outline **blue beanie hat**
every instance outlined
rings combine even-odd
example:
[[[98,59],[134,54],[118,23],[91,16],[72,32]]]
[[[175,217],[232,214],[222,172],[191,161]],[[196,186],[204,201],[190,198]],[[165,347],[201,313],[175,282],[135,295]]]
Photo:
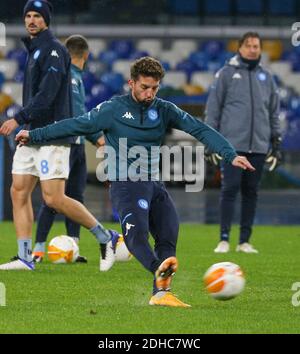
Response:
[[[47,26],[49,26],[51,17],[51,13],[53,9],[52,4],[44,0],[28,0],[24,8],[23,15],[24,19],[28,11],[34,11],[40,13],[44,19]]]

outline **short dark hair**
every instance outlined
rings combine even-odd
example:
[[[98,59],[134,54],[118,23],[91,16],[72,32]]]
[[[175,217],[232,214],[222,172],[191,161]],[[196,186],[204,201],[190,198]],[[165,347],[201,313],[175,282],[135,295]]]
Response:
[[[242,48],[241,47],[245,42],[247,39],[251,38],[255,38],[259,39],[260,47],[262,47],[262,40],[260,36],[257,32],[253,32],[249,31],[251,32],[246,32],[239,40],[238,44],[238,48]]]
[[[161,80],[164,76],[165,73],[163,68],[160,62],[157,60],[151,57],[147,56],[148,57],[143,57],[136,60],[134,62],[131,66],[131,79],[136,80],[138,80],[139,76],[152,77],[157,80]]]
[[[84,53],[88,51],[89,49],[88,43],[86,38],[81,35],[72,35],[65,40],[65,45],[69,52],[71,56],[80,57],[82,57]]]

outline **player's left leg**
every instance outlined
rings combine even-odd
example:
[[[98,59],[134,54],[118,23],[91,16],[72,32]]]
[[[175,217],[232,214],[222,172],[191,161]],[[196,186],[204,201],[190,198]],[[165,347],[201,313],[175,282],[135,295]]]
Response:
[[[242,251],[246,253],[257,253],[258,251],[253,248],[249,243],[249,241],[252,231],[252,227],[255,215],[259,185],[262,175],[265,158],[265,154],[250,154],[246,156],[256,170],[254,172],[244,171],[243,172],[241,184],[241,214],[240,231],[240,235],[239,246],[237,247],[237,251]]]
[[[53,208],[49,208],[43,200],[38,213],[37,220],[37,224],[36,237],[34,249],[32,253],[33,259],[34,262],[38,263],[42,262],[45,254],[46,243],[48,235],[55,219],[56,212]]]
[[[171,284],[172,278],[175,274],[178,268],[178,262],[176,258],[176,250],[179,228],[179,220],[174,203],[162,182],[154,182],[155,186],[155,191],[151,205],[149,219],[150,231],[155,240],[155,244],[154,248],[157,256],[162,261],[155,273],[153,285],[153,295],[148,303],[151,305],[169,306],[180,307],[190,307],[190,305],[184,303],[171,293]]]

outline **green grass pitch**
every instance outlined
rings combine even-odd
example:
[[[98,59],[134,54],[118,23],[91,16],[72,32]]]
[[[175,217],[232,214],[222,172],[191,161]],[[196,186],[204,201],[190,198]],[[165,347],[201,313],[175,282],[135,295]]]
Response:
[[[215,255],[213,250],[218,240],[218,226],[212,226],[181,224],[178,247],[179,270],[173,280],[173,291],[182,300],[192,305],[191,309],[156,307],[149,306],[148,302],[151,294],[152,276],[135,260],[125,263],[116,263],[112,270],[106,273],[99,273],[99,255],[97,243],[87,231],[82,229],[81,254],[88,257],[88,264],[53,265],[47,261],[37,266],[35,271],[0,271],[0,282],[6,286],[6,306],[0,306],[0,333],[150,333],[194,334],[199,333],[300,333],[300,306],[292,306],[292,296],[300,301],[300,297],[292,289],[292,284],[300,281],[300,227],[256,226],[254,230],[253,242],[260,252],[259,254],[241,254],[234,251],[236,245],[238,230],[235,226],[232,233],[231,252],[225,255]],[[205,291],[202,282],[202,276],[209,266],[219,261],[231,261],[240,265],[246,276],[246,286],[244,292],[235,299],[223,302],[212,299]],[[0,228],[0,263],[5,262],[16,253],[16,243],[14,229],[12,223],[1,223]],[[51,231],[51,236],[64,234],[64,224],[56,223]],[[111,227],[119,229],[118,225],[105,225]]]

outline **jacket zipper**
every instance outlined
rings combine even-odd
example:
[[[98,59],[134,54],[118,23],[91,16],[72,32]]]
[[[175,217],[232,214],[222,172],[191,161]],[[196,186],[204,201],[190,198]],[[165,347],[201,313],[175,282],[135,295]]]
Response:
[[[251,71],[250,70],[248,71],[249,77],[250,94],[251,98],[251,127],[250,134],[249,151],[247,152],[252,153],[253,134],[254,126],[254,106],[253,95],[253,91],[251,75]]]

